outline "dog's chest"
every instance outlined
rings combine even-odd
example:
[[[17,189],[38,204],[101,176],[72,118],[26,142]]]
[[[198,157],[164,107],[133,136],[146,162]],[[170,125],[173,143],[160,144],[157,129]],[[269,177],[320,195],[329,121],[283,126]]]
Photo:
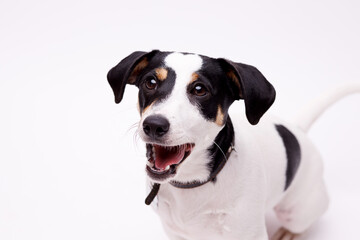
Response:
[[[204,188],[194,189],[168,189],[173,186],[165,186],[159,194],[157,204],[154,206],[159,215],[164,226],[167,231],[183,237],[189,236],[191,240],[196,236],[200,239],[211,239],[212,236],[226,235],[232,233],[229,223],[233,222],[234,212],[234,206],[230,205],[235,201],[226,201],[226,199],[220,199],[216,196],[222,196],[215,193],[212,198],[207,194],[205,194],[207,188],[211,188],[211,186],[204,186]]]

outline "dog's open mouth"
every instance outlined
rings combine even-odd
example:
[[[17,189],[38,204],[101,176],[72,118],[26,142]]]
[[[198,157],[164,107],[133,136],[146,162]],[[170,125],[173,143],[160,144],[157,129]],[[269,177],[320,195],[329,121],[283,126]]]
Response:
[[[153,144],[146,144],[147,150],[147,157],[148,159],[146,169],[148,174],[152,179],[161,181],[166,179],[174,175],[175,175],[177,167],[189,156],[192,150],[195,145],[191,143],[175,146],[164,146]]]

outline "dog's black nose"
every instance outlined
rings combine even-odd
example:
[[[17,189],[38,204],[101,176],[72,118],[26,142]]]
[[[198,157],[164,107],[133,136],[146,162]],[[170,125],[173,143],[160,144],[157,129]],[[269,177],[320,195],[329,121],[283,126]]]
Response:
[[[169,129],[170,125],[170,124],[166,118],[160,115],[153,115],[146,118],[143,123],[143,129],[146,135],[153,138],[157,138],[161,137],[167,133]]]

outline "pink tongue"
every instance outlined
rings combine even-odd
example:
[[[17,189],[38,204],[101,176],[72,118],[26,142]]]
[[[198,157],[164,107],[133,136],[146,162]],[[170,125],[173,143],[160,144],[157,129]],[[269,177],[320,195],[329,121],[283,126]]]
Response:
[[[154,145],[155,149],[155,158],[156,156],[155,163],[155,167],[158,169],[164,170],[167,166],[180,163],[180,162],[184,157],[186,148],[184,146],[178,147],[173,147],[171,148]]]

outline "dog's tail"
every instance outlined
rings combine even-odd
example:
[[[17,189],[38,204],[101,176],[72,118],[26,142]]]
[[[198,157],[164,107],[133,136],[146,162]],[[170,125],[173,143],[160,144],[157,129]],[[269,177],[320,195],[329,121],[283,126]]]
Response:
[[[302,109],[299,112],[295,117],[293,122],[304,131],[307,132],[312,125],[323,112],[334,103],[346,96],[355,93],[360,93],[360,83],[349,83],[347,84],[343,84],[339,86],[333,88],[318,97],[309,103]]]

